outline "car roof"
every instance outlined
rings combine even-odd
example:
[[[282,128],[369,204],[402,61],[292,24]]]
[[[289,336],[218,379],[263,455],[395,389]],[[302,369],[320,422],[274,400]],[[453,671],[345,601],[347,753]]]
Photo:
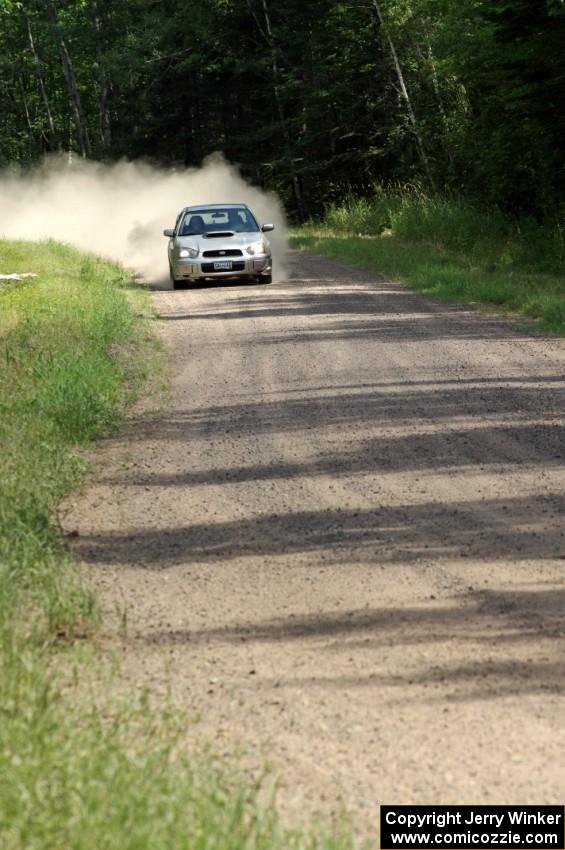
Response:
[[[223,209],[248,209],[247,205],[242,203],[226,203],[224,204],[203,204],[192,206],[188,206],[183,209],[183,212],[200,209],[216,209],[214,208]]]

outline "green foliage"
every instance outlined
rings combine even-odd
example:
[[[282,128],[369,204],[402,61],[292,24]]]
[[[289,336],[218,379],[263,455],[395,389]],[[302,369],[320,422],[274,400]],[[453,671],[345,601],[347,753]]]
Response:
[[[203,751],[188,756],[181,739],[187,719],[170,710],[156,714],[145,697],[120,704],[100,697],[79,710],[47,680],[35,656],[26,651],[0,672],[4,684],[0,730],[0,843],[3,850],[151,850],[331,850],[350,850],[352,844],[345,838],[283,830],[272,806],[258,806],[256,787]]]
[[[417,191],[380,191],[372,201],[351,199],[341,207],[331,207],[323,220],[317,224],[313,223],[294,233],[291,242],[293,246],[350,262],[407,283],[430,295],[448,300],[498,305],[535,319],[544,330],[565,335],[565,290],[562,272],[565,250],[564,231],[560,228],[544,228],[532,220],[514,220],[505,217],[498,211],[440,198],[429,198]]]
[[[49,151],[76,148],[85,129],[95,158],[151,157],[165,163],[197,164],[208,154],[221,148],[252,179],[280,193],[291,211],[305,217],[318,215],[321,205],[340,202],[346,194],[369,195],[375,182],[421,182],[498,207],[511,214],[553,220],[562,218],[565,186],[565,113],[561,105],[565,81],[565,16],[561,0],[375,0],[365,3],[336,3],[331,0],[288,0],[283,5],[269,0],[163,0],[137,0],[119,5],[108,0],[21,0],[0,5],[0,163],[29,162]]]
[[[0,242],[0,268],[35,273],[38,277],[4,285],[0,291],[0,473],[0,621],[9,620],[22,592],[37,605],[34,621],[38,634],[45,637],[77,616],[89,616],[94,603],[87,593],[79,604],[81,594],[72,577],[49,515],[54,504],[79,478],[83,466],[71,449],[115,428],[120,422],[124,399],[123,381],[134,377],[118,356],[119,346],[139,336],[139,324],[135,325],[122,287],[129,280],[120,268],[93,258],[85,258],[72,249],[51,243],[42,244]]]
[[[463,252],[472,264],[486,268],[515,268],[554,273],[560,273],[565,259],[565,229],[560,226],[543,226],[531,218],[514,219],[506,216],[496,207],[486,207],[443,196],[430,196],[415,188],[379,189],[371,199],[350,197],[342,205],[329,206],[322,223],[336,233],[374,236],[389,232],[398,239],[406,242],[427,243],[438,248]]]

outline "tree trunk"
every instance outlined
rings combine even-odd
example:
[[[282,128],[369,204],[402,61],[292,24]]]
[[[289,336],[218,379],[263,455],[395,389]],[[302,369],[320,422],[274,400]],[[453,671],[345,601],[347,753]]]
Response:
[[[278,66],[276,47],[273,36],[267,0],[261,0],[265,26],[264,30],[259,24],[259,29],[266,41],[270,52],[273,81],[273,91],[281,133],[283,137],[287,158],[292,167],[291,179],[295,201],[299,215],[302,221],[305,217],[305,212],[300,182],[293,165],[291,138],[288,129],[281,97],[279,84],[280,76]]]
[[[429,183],[432,189],[435,190],[435,184],[423,142],[419,126],[407,88],[402,70],[396,49],[383,15],[378,0],[373,0],[373,6],[377,15],[381,28],[387,40],[395,68],[399,84],[402,97],[405,103],[416,141],[419,154],[423,166]]]
[[[33,57],[35,73],[37,78],[41,96],[45,109],[49,131],[47,141],[50,149],[53,150],[57,147],[55,126],[51,111],[44,80],[42,62],[36,48],[31,27],[31,23],[25,7],[22,5],[22,10],[26,23],[29,46]]]
[[[75,73],[73,65],[61,31],[57,13],[54,3],[50,0],[47,7],[48,12],[53,31],[58,42],[59,50],[64,74],[67,84],[70,104],[76,131],[81,156],[85,157],[91,155],[91,148],[87,125],[85,120]]]
[[[33,135],[33,130],[34,130],[28,106],[24,85],[22,81],[22,77],[18,75],[17,82],[19,89],[27,125],[30,132],[30,140]]]
[[[441,117],[445,132],[447,133],[449,129],[449,124],[443,101],[441,94],[435,59],[429,39],[426,46],[427,48],[427,56],[431,71],[432,83],[438,106],[438,109]]]
[[[102,18],[99,12],[97,0],[91,0],[91,4],[94,20],[94,25],[96,33],[96,48],[99,70],[99,97],[98,101],[99,115],[99,129],[101,145],[103,149],[109,148],[111,144],[111,123],[109,107],[109,85],[102,54],[103,32],[103,25]]]

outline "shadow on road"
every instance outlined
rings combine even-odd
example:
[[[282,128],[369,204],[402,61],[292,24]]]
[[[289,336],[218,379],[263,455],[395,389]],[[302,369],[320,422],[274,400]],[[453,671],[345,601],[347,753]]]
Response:
[[[200,306],[195,286],[195,299],[188,310],[168,311],[156,317],[156,322],[242,322],[254,319],[253,331],[257,344],[269,345],[348,340],[391,341],[401,339],[412,342],[442,339],[490,339],[495,334],[506,339],[526,339],[526,335],[494,317],[475,313],[469,308],[424,301],[422,297],[397,284],[358,286],[345,290],[336,288],[321,292],[312,283],[293,280],[289,283],[268,287],[257,283],[254,297],[243,297],[227,301],[221,309]],[[288,320],[276,334],[272,333],[272,319],[295,320],[301,324],[298,328]],[[261,322],[264,318],[267,331],[261,331]],[[265,297],[258,294],[263,286],[266,291]],[[233,286],[242,286],[237,280]],[[470,312],[474,321],[469,321]],[[200,289],[210,288],[204,285]]]
[[[185,440],[228,433],[259,434],[268,432],[282,434],[320,429],[367,426],[396,425],[452,423],[453,430],[443,434],[445,452],[450,452],[449,443],[458,439],[459,447],[464,437],[457,429],[465,431],[468,426],[458,424],[462,416],[481,418],[480,428],[468,433],[467,442],[477,441],[477,451],[485,451],[489,429],[505,429],[519,441],[531,439],[531,459],[535,464],[538,451],[545,459],[552,451],[558,460],[565,455],[565,442],[561,424],[540,424],[540,431],[526,430],[529,420],[561,416],[565,408],[565,380],[562,375],[496,380],[480,377],[458,381],[420,381],[408,379],[400,384],[390,383],[354,388],[335,386],[304,388],[295,393],[280,397],[267,390],[261,395],[260,389],[250,398],[235,397],[233,402],[173,411],[165,418],[132,420],[129,435],[132,440]],[[422,447],[432,446],[433,436],[421,435]],[[554,447],[546,451],[545,445],[547,441]],[[408,455],[415,455],[406,444]],[[360,452],[368,446],[359,445]]]
[[[227,522],[215,521],[180,527],[167,527],[157,530],[141,528],[129,533],[80,537],[74,548],[85,562],[109,564],[129,563],[145,569],[162,569],[182,563],[224,562],[251,556],[277,556],[325,552],[326,563],[341,564],[346,571],[358,563],[398,564],[436,558],[486,560],[565,559],[565,535],[562,518],[565,514],[565,492],[528,497],[414,504],[363,510],[328,510],[270,514]],[[532,517],[544,517],[543,523],[532,523]]]
[[[411,687],[414,699],[434,701],[436,688],[441,688],[441,702],[488,700],[516,695],[537,694],[563,696],[565,692],[565,662],[558,651],[564,637],[565,588],[552,588],[506,592],[473,589],[442,606],[428,602],[412,607],[352,610],[341,612],[322,611],[315,615],[295,616],[233,624],[222,628],[150,631],[136,640],[144,646],[190,645],[198,652],[198,645],[287,643],[289,654],[294,651],[293,644],[307,642],[308,652],[320,653],[319,668],[326,673],[262,677],[253,686],[264,690],[283,689],[312,690],[390,689],[390,701],[394,702],[394,689]],[[402,651],[412,653],[419,649],[419,672],[408,664],[405,672],[394,664],[395,673],[389,672],[391,653]],[[357,662],[351,673],[331,673],[331,656],[354,656]],[[481,660],[461,663],[460,658],[469,654],[473,646],[481,648]],[[450,655],[446,658],[441,649],[450,647]],[[539,657],[530,655],[535,645]],[[434,662],[434,644],[439,648]]]
[[[179,499],[184,488],[201,506],[208,495],[204,488],[220,485],[227,502],[238,499],[238,485],[273,481],[273,489],[288,481],[353,478],[363,507],[320,507],[315,495],[275,512],[276,501],[264,504],[252,493],[240,519],[225,520],[221,500],[216,517],[157,528],[142,525],[118,532],[84,534],[73,540],[73,550],[86,564],[158,573],[177,566],[238,578],[257,557],[266,576],[276,560],[278,575],[311,569],[314,586],[321,564],[354,581],[358,570],[375,577],[402,574],[402,567],[440,565],[437,576],[468,564],[467,575],[511,565],[516,574],[542,561],[551,562],[552,582],[509,592],[472,587],[438,603],[433,598],[401,606],[372,608],[262,619],[260,611],[221,628],[162,629],[151,625],[139,642],[150,644],[311,640],[320,654],[352,649],[362,658],[358,669],[333,675],[327,661],[320,667],[326,675],[286,676],[279,685],[304,688],[394,687],[413,683],[434,691],[449,676],[452,699],[478,699],[547,691],[561,695],[565,687],[565,664],[555,650],[564,639],[565,588],[554,577],[562,564],[565,577],[565,494],[556,475],[565,461],[565,380],[555,363],[551,374],[519,373],[522,353],[513,341],[534,341],[494,317],[427,300],[399,285],[380,282],[359,272],[353,285],[295,277],[288,282],[246,294],[240,281],[212,281],[195,287],[194,298],[158,318],[162,322],[185,322],[194,336],[194,351],[206,344],[212,352],[253,344],[256,360],[274,356],[273,347],[298,346],[295,367],[311,344],[353,342],[362,359],[364,342],[377,343],[371,351],[377,367],[395,342],[398,368],[380,373],[399,376],[388,381],[357,381],[359,360],[350,357],[345,370],[325,371],[324,355],[310,383],[292,383],[288,375],[250,393],[248,385],[221,384],[217,396],[202,393],[191,408],[189,393],[165,416],[132,419],[128,429],[128,445],[141,454],[148,445],[157,457],[166,442],[175,461],[110,473],[104,484],[120,483],[121,493],[149,490],[148,504],[159,488]],[[454,656],[452,666],[422,662],[419,672],[387,673],[386,652],[399,647],[440,647],[450,643],[486,645],[494,654],[475,663],[471,650]],[[473,344],[491,340],[506,344],[515,361],[514,374],[505,378],[503,367],[491,373],[487,347],[474,359]],[[415,497],[421,478],[438,474],[464,479],[462,490]],[[425,344],[447,340],[446,351],[460,357],[461,367],[443,378]],[[387,475],[414,473],[399,505],[396,490],[388,500],[381,498]],[[535,492],[512,489],[512,476],[527,469],[537,474]],[[238,297],[198,299],[198,289],[241,288]],[[362,669],[364,647],[385,660],[372,670]],[[551,644],[552,655],[529,657],[523,646]],[[467,484],[492,474],[484,496]],[[243,440],[251,440],[249,451],[238,454]],[[201,359],[201,373],[206,375],[208,351]],[[263,443],[271,445],[262,458],[257,456]],[[512,646],[521,646],[521,658],[512,656]],[[231,333],[214,333],[225,322]],[[194,323],[202,323],[204,334],[196,334]],[[495,654],[502,648],[510,649],[503,659]],[[263,679],[257,688],[276,684]],[[533,361],[543,373],[544,360]],[[301,445],[294,457],[293,441]]]

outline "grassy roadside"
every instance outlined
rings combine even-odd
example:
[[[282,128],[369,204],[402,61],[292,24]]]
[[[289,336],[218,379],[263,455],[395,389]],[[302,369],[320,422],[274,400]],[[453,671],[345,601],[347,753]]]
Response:
[[[77,640],[95,629],[97,611],[94,596],[81,585],[52,521],[52,510],[61,496],[78,483],[84,470],[73,449],[119,427],[127,400],[142,384],[156,343],[140,313],[149,311],[148,295],[132,286],[129,276],[119,267],[53,243],[0,242],[0,272],[34,272],[37,278],[0,284],[0,704],[0,847],[4,850],[172,850],[302,849],[335,850],[349,846],[349,840],[317,833],[289,833],[282,830],[273,808],[258,806],[256,789],[206,755],[187,755],[179,742],[183,721],[172,710],[153,710],[142,694],[116,705],[99,692],[92,700],[84,691],[86,654]],[[65,669],[64,683],[57,670]]]
[[[124,294],[128,279],[123,271],[93,258],[85,258],[69,248],[52,243],[40,245],[0,242],[0,269],[33,272],[38,277],[21,282],[0,282],[0,473],[2,488],[0,495],[0,617],[2,623],[26,622],[26,637],[40,643],[94,615],[94,601],[88,593],[78,587],[50,519],[50,511],[63,494],[79,480],[83,465],[71,450],[119,426],[128,384],[132,386],[143,376],[119,357],[119,347],[142,343],[143,333]],[[22,612],[34,612],[31,618]]]
[[[545,228],[532,222],[510,222],[499,213],[481,210],[451,201],[421,197],[412,192],[381,193],[373,201],[349,200],[343,206],[329,209],[321,222],[309,224],[291,233],[290,246],[352,263],[408,284],[427,294],[444,300],[497,306],[534,321],[544,331],[565,336],[565,282],[563,271],[565,256],[565,234],[562,227]]]

